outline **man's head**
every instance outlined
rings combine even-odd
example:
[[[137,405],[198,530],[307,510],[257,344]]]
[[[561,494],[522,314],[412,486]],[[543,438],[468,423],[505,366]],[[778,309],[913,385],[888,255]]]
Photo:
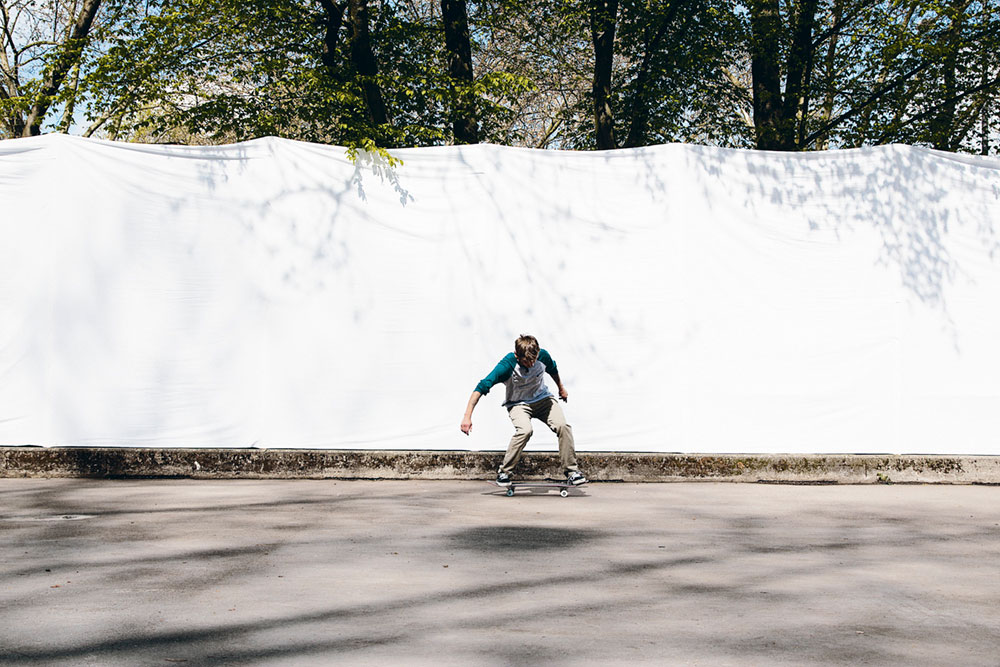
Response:
[[[523,334],[515,341],[515,347],[514,351],[516,359],[520,365],[526,368],[530,368],[537,360],[540,348],[538,341],[534,336]]]

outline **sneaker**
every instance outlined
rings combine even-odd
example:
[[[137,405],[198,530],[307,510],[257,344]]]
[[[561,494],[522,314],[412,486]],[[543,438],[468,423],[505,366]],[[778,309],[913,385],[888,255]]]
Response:
[[[497,486],[507,487],[511,485],[512,479],[510,475],[502,471],[498,471],[496,482]]]
[[[578,486],[586,483],[589,481],[581,472],[577,471],[572,471],[567,474],[567,481],[574,486]]]

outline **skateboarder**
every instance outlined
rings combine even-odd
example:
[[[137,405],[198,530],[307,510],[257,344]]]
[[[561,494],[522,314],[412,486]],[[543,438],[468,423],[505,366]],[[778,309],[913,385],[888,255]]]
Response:
[[[560,399],[567,402],[568,394],[560,379],[556,364],[547,351],[541,348],[536,338],[530,335],[521,335],[515,342],[514,353],[507,354],[486,377],[478,383],[469,400],[460,429],[468,435],[472,428],[472,414],[481,396],[486,395],[495,384],[502,382],[506,385],[506,397],[503,406],[507,409],[515,431],[497,475],[496,483],[501,486],[510,486],[511,474],[532,434],[531,419],[535,418],[545,422],[550,429],[557,434],[561,464],[566,474],[567,481],[574,485],[581,485],[588,481],[577,465],[572,428],[566,421],[562,408],[545,383],[544,373],[548,373],[556,383]]]

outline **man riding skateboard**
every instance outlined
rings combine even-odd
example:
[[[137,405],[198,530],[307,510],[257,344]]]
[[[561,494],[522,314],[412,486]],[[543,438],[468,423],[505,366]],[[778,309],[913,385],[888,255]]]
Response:
[[[507,354],[484,379],[479,382],[469,400],[460,429],[468,435],[472,428],[472,414],[481,396],[486,395],[494,385],[503,382],[506,387],[506,396],[503,406],[507,409],[515,430],[496,478],[496,484],[508,487],[511,483],[511,474],[532,434],[531,418],[542,420],[557,435],[561,462],[568,482],[576,486],[588,482],[577,465],[572,428],[566,421],[562,408],[545,383],[544,376],[546,372],[554,379],[562,402],[568,401],[568,393],[561,382],[556,364],[548,352],[540,347],[536,337],[522,334],[515,342],[514,353]]]

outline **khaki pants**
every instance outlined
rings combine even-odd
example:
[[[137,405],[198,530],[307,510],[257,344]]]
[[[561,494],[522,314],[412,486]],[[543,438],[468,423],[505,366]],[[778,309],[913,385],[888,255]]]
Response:
[[[532,418],[541,420],[557,435],[562,468],[567,472],[579,470],[576,459],[574,441],[571,426],[567,423],[562,409],[557,399],[552,397],[529,404],[518,404],[509,408],[509,416],[516,430],[510,442],[504,459],[499,471],[510,474],[520,459],[525,446],[532,435]]]

